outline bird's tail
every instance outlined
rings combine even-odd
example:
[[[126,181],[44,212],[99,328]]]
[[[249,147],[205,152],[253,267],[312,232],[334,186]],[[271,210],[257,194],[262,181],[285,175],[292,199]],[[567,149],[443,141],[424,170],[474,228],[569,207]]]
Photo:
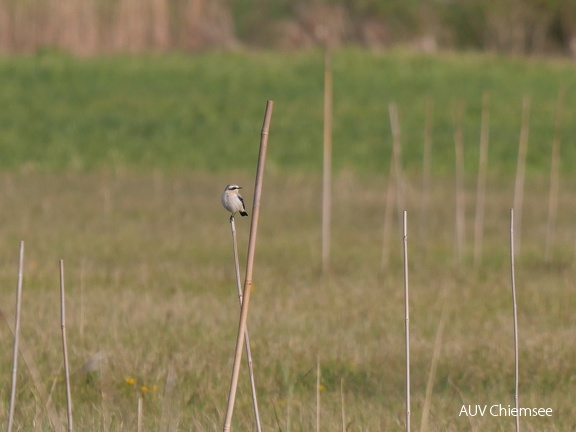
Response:
[[[243,216],[248,216],[248,213],[244,211],[240,211],[241,216],[245,217]]]

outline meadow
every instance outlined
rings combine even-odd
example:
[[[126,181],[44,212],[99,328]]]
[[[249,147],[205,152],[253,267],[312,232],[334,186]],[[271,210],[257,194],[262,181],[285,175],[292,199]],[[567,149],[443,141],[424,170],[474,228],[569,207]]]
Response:
[[[221,430],[229,384],[238,316],[228,215],[219,202],[226,183],[242,184],[249,207],[265,100],[275,100],[264,185],[249,324],[263,430],[310,431],[316,424],[316,363],[321,365],[321,430],[341,430],[342,394],[348,431],[404,431],[404,323],[401,225],[395,216],[389,263],[382,268],[383,229],[391,143],[387,104],[398,104],[402,129],[402,161],[406,176],[405,203],[408,214],[411,300],[412,422],[418,430],[437,331],[443,309],[446,322],[431,400],[429,430],[513,430],[513,417],[460,416],[462,405],[514,405],[514,363],[510,282],[509,227],[523,96],[532,96],[521,250],[516,263],[520,352],[520,406],[553,409],[552,417],[521,418],[524,431],[570,431],[575,429],[575,259],[574,144],[574,65],[562,60],[509,59],[469,54],[428,56],[403,52],[379,53],[345,50],[334,53],[334,182],[331,268],[323,276],[320,263],[322,100],[322,53],[208,53],[196,56],[172,55],[75,59],[58,52],[0,59],[0,96],[6,109],[0,110],[0,161],[1,311],[6,320],[0,326],[0,422],[5,422],[9,399],[12,337],[7,322],[13,323],[18,241],[25,240],[22,346],[34,364],[19,363],[16,430],[52,431],[40,385],[64,424],[65,412],[58,288],[58,259],[64,259],[67,291],[67,325],[76,431],[135,431],[138,397],[144,396],[144,430]],[[490,144],[482,263],[475,269],[471,258],[482,93],[490,92]],[[466,214],[466,252],[460,260],[455,255],[453,113],[460,100],[467,104],[464,119]],[[560,186],[552,256],[544,260],[551,148],[559,88],[564,93]],[[422,188],[422,146],[426,98],[434,102],[432,180]],[[247,374],[243,367],[232,430],[254,430]],[[249,229],[248,218],[236,218],[242,263]]]

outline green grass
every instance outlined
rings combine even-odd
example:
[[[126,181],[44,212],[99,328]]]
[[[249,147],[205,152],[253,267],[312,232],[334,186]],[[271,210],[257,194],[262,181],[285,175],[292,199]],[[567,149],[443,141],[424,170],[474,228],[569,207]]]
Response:
[[[0,114],[0,167],[13,168],[29,163],[47,170],[83,170],[112,165],[148,170],[207,170],[252,169],[261,120],[267,98],[275,101],[269,166],[275,169],[317,171],[321,165],[323,65],[320,51],[297,53],[219,53],[102,57],[90,59],[78,59],[47,51],[31,57],[7,57],[0,59],[0,99],[4,108]],[[402,125],[404,162],[408,169],[418,170],[421,164],[425,98],[430,97],[434,103],[434,172],[451,172],[453,164],[452,113],[458,100],[466,104],[464,138],[467,172],[476,170],[481,98],[484,90],[491,94],[490,169],[494,172],[509,172],[515,165],[523,95],[532,96],[531,132],[528,156],[528,170],[544,173],[549,169],[550,148],[553,137],[555,107],[559,86],[565,90],[562,155],[568,160],[575,159],[576,111],[572,101],[576,86],[573,63],[561,60],[513,59],[468,54],[431,56],[397,51],[378,53],[356,50],[341,50],[334,52],[334,163],[337,170],[350,169],[357,172],[382,172],[388,165],[391,143],[387,108],[390,101],[398,104]],[[574,164],[563,164],[563,172],[574,173]]]
[[[209,53],[188,57],[176,55],[75,59],[55,53],[0,59],[0,97],[7,109],[0,110],[0,240],[0,305],[9,322],[13,320],[18,241],[26,241],[22,327],[23,343],[37,365],[42,381],[62,418],[65,412],[60,343],[58,259],[66,261],[67,319],[76,431],[134,431],[138,395],[143,394],[145,430],[164,430],[161,420],[169,368],[176,374],[169,421],[179,430],[212,431],[222,428],[231,371],[238,314],[228,217],[218,200],[225,183],[243,184],[249,208],[261,124],[266,98],[275,99],[261,214],[249,324],[264,431],[286,431],[289,411],[292,432],[315,429],[315,368],[318,355],[322,363],[322,430],[340,430],[340,380],[344,381],[348,431],[402,431],[404,418],[404,325],[401,228],[394,223],[389,267],[381,270],[385,191],[390,144],[387,104],[394,100],[400,108],[407,179],[411,304],[413,428],[418,428],[438,323],[445,303],[449,310],[432,400],[430,430],[512,430],[513,418],[458,416],[463,404],[513,404],[513,346],[508,239],[522,95],[530,93],[534,101],[522,230],[522,250],[516,266],[520,349],[520,405],[554,409],[553,418],[522,419],[522,431],[554,432],[574,430],[575,279],[574,165],[564,162],[552,260],[544,261],[548,194],[548,175],[555,102],[560,83],[566,91],[562,149],[563,161],[573,160],[574,90],[573,66],[568,62],[446,55],[434,57],[398,52],[375,54],[344,49],[335,54],[334,190],[331,274],[322,279],[320,269],[322,61],[320,53]],[[471,270],[475,182],[481,94],[486,90],[491,94],[491,135],[483,260],[479,270]],[[466,100],[466,252],[460,265],[454,260],[454,195],[451,109],[457,100]],[[22,430],[52,430],[30,373],[20,362],[16,426]],[[424,105],[427,94],[435,101],[434,174],[430,186],[430,209],[421,215],[421,163]],[[12,337],[4,322],[0,326],[0,423],[5,423],[9,397]],[[252,412],[247,375],[243,367],[233,425],[234,430],[252,430]],[[82,366],[97,352],[105,352],[109,360],[96,372],[87,373]],[[247,244],[249,219],[237,219],[241,262]]]

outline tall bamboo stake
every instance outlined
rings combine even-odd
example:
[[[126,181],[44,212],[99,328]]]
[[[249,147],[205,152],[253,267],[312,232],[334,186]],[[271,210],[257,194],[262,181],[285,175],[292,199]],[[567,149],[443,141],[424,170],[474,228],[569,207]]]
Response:
[[[138,400],[137,411],[137,432],[142,432],[143,430],[142,426],[143,420],[143,397],[139,396]]]
[[[259,413],[256,389],[253,368],[253,362],[250,345],[248,327],[246,330],[244,337],[245,347],[247,358],[249,377],[252,396],[255,419],[257,431],[261,432],[261,425]],[[230,220],[233,242],[233,249],[238,296],[240,307],[242,307],[243,296],[242,294],[241,279],[239,265],[235,219],[233,216]]]
[[[330,49],[326,45],[324,60],[324,109],[323,114],[324,118],[323,137],[323,190],[322,213],[322,269],[324,273],[329,270],[330,256],[331,232],[331,193],[332,161],[332,115],[333,109],[331,56]]]
[[[14,333],[13,362],[9,411],[7,430],[8,432],[12,432],[15,403],[17,379],[18,358],[19,348],[20,323],[21,309],[21,297],[22,291],[23,271],[24,249],[24,241],[20,241],[20,246],[19,259],[18,276],[16,298],[16,311]]]
[[[240,366],[242,354],[242,342],[246,330],[247,320],[252,283],[252,277],[257,234],[262,187],[270,123],[273,107],[273,101],[269,100],[267,103],[261,135],[258,163],[256,175],[254,196],[251,225],[249,237],[246,271],[243,292],[243,298],[238,329],[232,375],[225,420],[223,430],[225,432],[230,431],[238,380]]]
[[[530,126],[529,121],[531,97],[524,95],[522,105],[522,116],[517,165],[514,194],[514,204],[513,208],[516,210],[515,225],[516,223],[515,254],[519,254],[521,245],[521,231],[522,215],[523,199],[525,175],[526,157]]]
[[[397,107],[395,103],[391,103],[389,106],[389,114],[393,141],[392,154],[394,166],[396,190],[396,201],[399,219],[401,219],[401,209],[405,209],[404,200],[404,183],[401,162],[401,135],[400,124]]]
[[[425,393],[425,397],[422,410],[422,414],[420,432],[426,432],[428,429],[428,419],[430,412],[430,407],[432,398],[432,394],[438,361],[441,351],[443,334],[445,325],[446,308],[446,304],[445,302],[441,315],[436,335],[430,369]]]
[[[68,426],[68,432],[73,432],[72,402],[70,384],[70,375],[68,357],[66,332],[65,317],[65,294],[64,271],[64,261],[61,259],[59,263],[60,269],[60,289],[61,311],[61,326],[62,338],[63,356],[65,376],[66,388],[67,412]]]
[[[423,164],[422,185],[422,195],[420,213],[419,240],[422,247],[425,243],[426,226],[428,219],[429,198],[431,178],[431,165],[432,143],[433,103],[431,98],[427,96],[426,101],[425,117],[424,138]]]
[[[510,248],[511,270],[512,299],[513,303],[513,316],[514,338],[515,366],[515,404],[516,412],[519,412],[519,396],[518,392],[519,372],[518,340],[517,308],[516,299],[515,277],[514,262],[514,209],[510,209]],[[517,414],[516,419],[516,432],[519,432],[519,417]]]
[[[394,188],[395,181],[394,160],[391,158],[387,182],[386,191],[384,216],[383,238],[381,268],[385,269],[388,264],[389,256],[389,251],[390,235],[392,220],[392,214],[395,198],[395,186]]]
[[[457,105],[457,111],[455,117],[454,133],[455,153],[455,167],[456,211],[456,256],[458,263],[461,263],[465,246],[465,210],[463,176],[464,167],[463,166],[463,140],[462,123],[464,111],[464,106],[462,102]]]
[[[344,387],[344,383],[343,378],[341,378],[340,382],[340,386],[341,406],[341,412],[342,428],[342,432],[346,432],[346,421],[345,408]]]
[[[474,267],[477,268],[480,264],[482,256],[483,233],[485,206],[486,184],[486,176],[488,156],[489,138],[489,95],[486,91],[483,93],[481,121],[480,146],[480,150],[476,200],[476,209],[474,233]]]
[[[549,261],[551,257],[555,228],[558,204],[559,184],[560,151],[561,133],[561,127],[563,112],[563,104],[564,92],[562,87],[559,89],[556,109],[554,134],[552,150],[550,177],[550,185],[547,226],[545,250],[545,260]]]
[[[404,209],[403,216],[403,234],[404,256],[404,283],[405,305],[405,342],[406,364],[406,432],[410,432],[410,343],[409,320],[409,296],[408,273],[408,254],[407,231],[407,213]]]
[[[320,432],[320,395],[321,375],[320,362],[320,358],[318,355],[317,359],[316,378],[316,432]]]

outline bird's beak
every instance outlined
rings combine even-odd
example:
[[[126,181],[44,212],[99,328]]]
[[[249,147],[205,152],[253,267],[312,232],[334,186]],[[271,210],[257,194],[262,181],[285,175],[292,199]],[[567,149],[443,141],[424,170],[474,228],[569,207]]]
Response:
[[[242,189],[242,187],[240,186],[238,186],[238,189]]]

